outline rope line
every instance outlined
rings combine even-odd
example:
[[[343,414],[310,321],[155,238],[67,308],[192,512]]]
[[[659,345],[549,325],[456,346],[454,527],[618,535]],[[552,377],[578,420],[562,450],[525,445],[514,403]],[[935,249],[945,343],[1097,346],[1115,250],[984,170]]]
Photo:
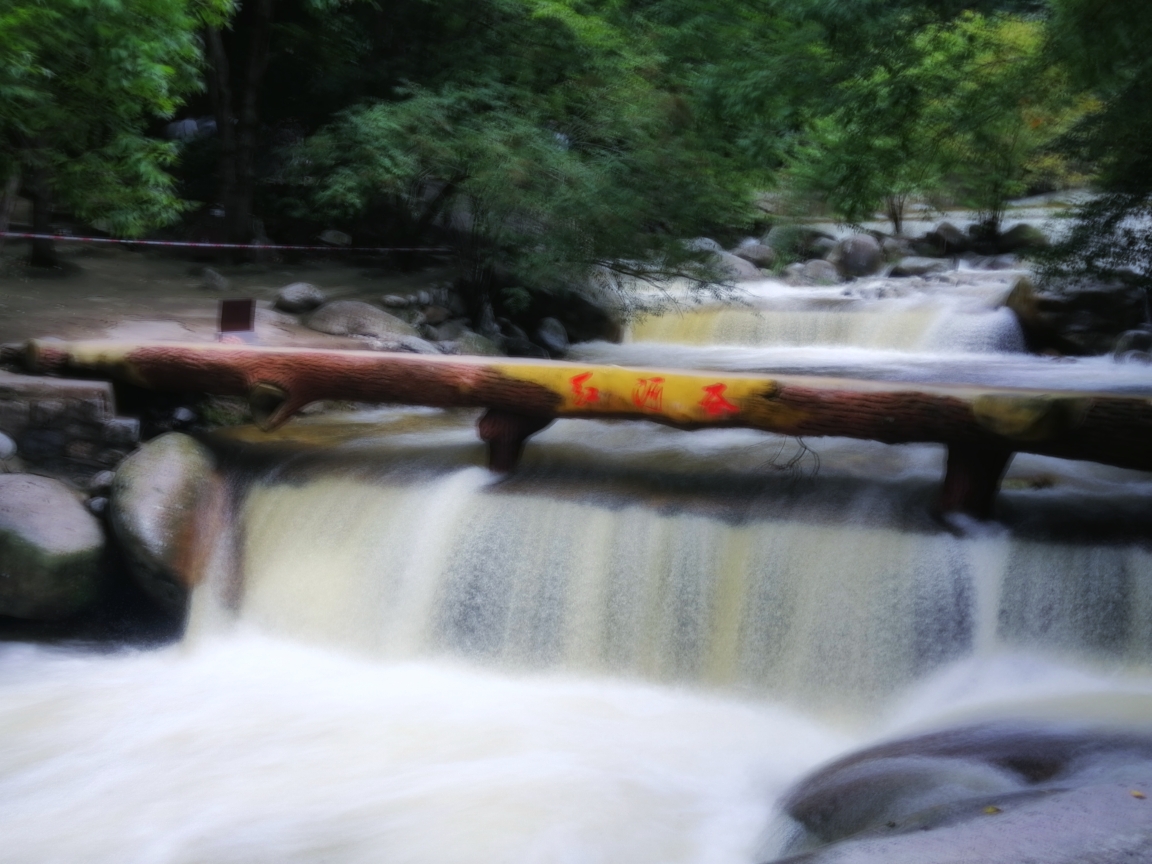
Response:
[[[77,242],[166,247],[228,249],[244,249],[353,252],[452,252],[450,247],[348,247],[321,245],[293,245],[214,243],[187,241],[137,240],[114,238],[78,237],[71,235],[43,234],[16,232],[0,232],[0,238],[43,240],[50,240],[58,242]]]

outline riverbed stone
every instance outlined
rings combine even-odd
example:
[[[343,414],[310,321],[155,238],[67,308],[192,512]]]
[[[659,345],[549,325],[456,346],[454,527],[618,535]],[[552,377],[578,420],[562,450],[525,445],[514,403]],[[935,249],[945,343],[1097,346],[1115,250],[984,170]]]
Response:
[[[310,311],[322,305],[326,301],[326,296],[318,286],[305,282],[294,282],[279,289],[275,302],[275,308],[290,313],[297,313]]]
[[[213,454],[195,438],[172,431],[147,443],[120,464],[112,484],[109,510],[111,523],[128,562],[131,575],[160,606],[174,614],[182,614],[195,579],[199,519],[205,508],[215,506],[220,482],[215,473]]]
[[[754,238],[747,238],[730,252],[748,261],[760,268],[771,268],[776,261],[776,251]]]
[[[563,324],[555,318],[547,317],[540,321],[535,333],[535,342],[542,346],[554,357],[562,357],[568,352],[569,342],[567,332]]]
[[[498,345],[491,340],[479,334],[472,332],[465,332],[453,341],[444,343],[448,349],[448,353],[459,355],[498,356],[504,356]]]
[[[906,277],[923,276],[938,273],[942,273],[952,269],[951,261],[944,259],[912,256],[901,259],[892,269],[890,274],[894,277]]]
[[[884,264],[884,254],[880,244],[873,236],[866,234],[856,234],[841,240],[834,250],[830,259],[844,278],[855,278],[872,275],[878,272]]]
[[[1002,233],[997,241],[997,246],[1000,252],[1007,253],[1025,252],[1045,248],[1049,245],[1049,240],[1042,230],[1028,223],[1021,223]]]
[[[36,620],[59,620],[79,611],[97,597],[100,588],[105,540],[100,523],[80,502],[67,486],[55,479],[23,474],[1,474],[0,479],[0,615]]]
[[[0,431],[0,461],[8,460],[17,454],[17,444],[9,437]]]
[[[310,315],[306,323],[309,328],[332,335],[347,336],[362,336],[378,338],[390,337],[395,338],[404,336],[419,337],[417,330],[399,318],[365,302],[350,300],[339,300],[325,304]]]
[[[813,259],[803,264],[803,279],[816,284],[833,284],[841,281],[840,274],[835,265],[825,259]]]

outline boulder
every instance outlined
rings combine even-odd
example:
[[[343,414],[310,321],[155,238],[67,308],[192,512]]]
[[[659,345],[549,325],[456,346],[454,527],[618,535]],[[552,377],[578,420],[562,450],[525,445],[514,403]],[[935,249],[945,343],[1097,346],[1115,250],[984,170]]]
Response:
[[[1143,360],[1142,355],[1152,354],[1152,330],[1146,329],[1128,330],[1117,339],[1112,355],[1118,360]],[[1130,357],[1133,353],[1138,356]]]
[[[310,315],[306,323],[309,328],[322,332],[342,336],[363,336],[376,338],[409,336],[418,337],[416,329],[399,318],[365,302],[349,300],[340,300],[325,304]]]
[[[761,268],[771,268],[776,258],[776,252],[770,247],[753,238],[747,238],[731,251],[731,253]]]
[[[433,355],[442,353],[438,347],[433,343],[420,337],[412,336],[406,336],[396,339],[394,343],[396,347],[384,350],[395,350],[408,353],[412,353],[428,355]]]
[[[204,268],[201,272],[201,287],[207,290],[218,291],[226,291],[230,286],[230,281],[217,271],[211,268]]]
[[[145,591],[166,610],[180,615],[185,609],[189,592],[196,580],[201,529],[205,519],[217,515],[221,485],[214,471],[214,458],[206,447],[188,435],[172,432],[153,439],[122,462],[115,473],[110,496],[110,521],[122,548],[132,576]]]
[[[804,279],[810,282],[818,284],[833,284],[841,281],[839,271],[831,262],[821,259],[816,259],[805,262],[802,273]]]
[[[880,244],[873,236],[866,234],[856,234],[839,242],[829,259],[844,278],[854,278],[872,275],[878,272],[884,264],[884,255]]]
[[[516,336],[504,338],[504,348],[508,356],[541,359],[550,359],[548,351],[527,339]]]
[[[997,247],[1001,253],[1014,253],[1045,248],[1049,245],[1049,240],[1042,230],[1032,225],[1025,223],[1021,223],[998,236]]]
[[[891,261],[897,261],[904,257],[908,257],[912,255],[912,245],[906,238],[900,237],[885,237],[881,245],[886,260]]]
[[[37,620],[60,620],[80,610],[97,596],[100,588],[105,540],[101,525],[64,484],[52,479],[24,474],[1,474],[0,479],[0,615]]]
[[[0,461],[7,460],[15,456],[17,452],[17,444],[9,437],[0,431]]]
[[[326,298],[322,290],[316,286],[305,282],[296,282],[283,287],[278,292],[274,305],[276,309],[291,313],[307,312],[319,307],[325,302]]]
[[[352,241],[351,237],[347,233],[332,229],[328,229],[318,234],[318,239],[327,244],[337,246],[350,246]]]
[[[806,226],[796,225],[780,225],[771,229],[762,239],[763,244],[773,249],[777,254],[786,258],[795,258],[806,259],[823,256],[816,247],[818,240],[829,241],[834,244],[836,239],[824,232]]]
[[[683,242],[687,248],[694,251],[711,252],[719,253],[724,251],[722,246],[714,240],[704,237],[697,237]]]
[[[947,260],[937,258],[915,257],[907,257],[899,261],[892,269],[890,275],[894,277],[905,277],[922,276],[946,272],[952,269],[952,263]]]
[[[1152,781],[1152,740],[1140,733],[1005,722],[941,731],[875,747],[844,758],[812,774],[784,800],[785,809],[805,830],[792,840],[790,852],[806,851],[781,861],[826,864],[956,864],[970,861],[985,864],[1018,864],[1025,861],[1043,861],[1047,864],[1117,864],[1144,860],[1152,842],[1152,829],[1146,796]]]
[[[962,253],[969,250],[972,246],[972,240],[968,235],[950,222],[945,221],[938,224],[932,233],[931,231],[927,236],[937,243],[943,255],[952,255]]]
[[[435,341],[444,342],[451,342],[460,338],[466,333],[471,332],[466,319],[460,318],[455,318],[437,326],[430,328],[431,334]]]
[[[424,323],[434,326],[444,323],[452,317],[452,312],[446,307],[436,305],[432,305],[425,308],[423,312]]]
[[[728,252],[720,251],[713,253],[712,260],[724,278],[729,280],[758,279],[763,278],[758,267],[749,261]]]
[[[405,295],[388,294],[383,296],[381,301],[384,306],[391,308],[405,308],[414,304],[413,298]]]
[[[569,342],[566,330],[561,322],[554,318],[549,317],[541,320],[535,332],[535,342],[545,348],[552,357],[562,357],[568,352]]]
[[[448,353],[459,355],[503,356],[503,353],[495,343],[481,335],[470,331],[464,333],[450,343],[445,343],[445,347],[449,349]]]

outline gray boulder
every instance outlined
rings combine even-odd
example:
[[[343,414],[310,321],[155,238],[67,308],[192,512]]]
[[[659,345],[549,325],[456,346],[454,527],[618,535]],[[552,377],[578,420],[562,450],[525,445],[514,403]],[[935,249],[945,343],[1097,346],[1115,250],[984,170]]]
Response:
[[[884,264],[884,255],[880,243],[869,234],[856,234],[841,241],[834,250],[830,259],[844,278],[854,278],[872,275],[878,272]]]
[[[728,252],[721,251],[713,253],[713,262],[724,278],[732,280],[753,279],[763,278],[759,268],[749,261]]]
[[[383,296],[381,301],[384,306],[391,308],[405,308],[413,305],[414,299],[405,295],[388,294]]]
[[[910,242],[906,238],[900,237],[886,237],[881,244],[886,259],[890,261],[897,261],[912,254],[912,247]]]
[[[322,290],[316,286],[305,282],[296,282],[283,287],[279,290],[274,304],[276,308],[286,312],[295,313],[310,311],[320,306],[325,302],[326,298]]]
[[[416,329],[399,318],[365,302],[349,300],[340,300],[325,304],[310,315],[306,323],[309,328],[329,334],[343,336],[363,336],[376,338],[409,336],[418,337]]]
[[[9,437],[0,431],[0,461],[9,459],[16,455],[17,451],[17,444]]]
[[[713,252],[718,253],[724,251],[722,246],[716,241],[705,237],[697,237],[683,242],[687,248],[694,251]]]
[[[328,229],[318,234],[318,239],[327,244],[337,246],[347,246],[351,245],[352,239],[347,233],[332,229]]]
[[[818,284],[833,284],[841,281],[839,272],[834,264],[824,259],[814,259],[804,263],[802,274],[804,279],[810,282]]]
[[[776,257],[776,251],[752,237],[741,242],[731,253],[761,268],[769,268],[774,264]]]
[[[937,258],[915,257],[907,257],[899,261],[893,268],[890,275],[896,277],[911,277],[946,272],[952,269],[951,261]]]
[[[211,268],[204,268],[201,272],[201,287],[207,290],[218,291],[226,291],[230,286],[229,280],[217,271]]]
[[[215,473],[213,456],[207,448],[190,436],[175,432],[165,434],[147,443],[120,464],[113,480],[110,501],[110,521],[128,562],[131,575],[150,596],[171,613],[181,614],[186,606],[188,594],[198,575],[195,564],[201,524],[217,515],[221,485]]]
[[[936,241],[940,246],[942,253],[947,254],[957,254],[969,250],[972,245],[972,240],[968,235],[950,222],[943,221],[928,236]]]
[[[0,478],[0,615],[37,620],[58,620],[77,612],[94,599],[99,592],[102,572],[101,564],[105,542],[101,526],[64,484],[48,478],[19,474],[2,474]]]
[[[555,318],[548,317],[541,320],[535,333],[535,341],[542,346],[554,357],[561,357],[567,353],[569,346],[569,341],[566,329],[562,323]]]
[[[817,247],[819,241],[830,241],[833,245],[836,239],[824,232],[803,225],[780,225],[771,229],[762,239],[763,244],[772,248],[777,254],[785,257],[806,259],[823,256],[826,252],[820,252]]]
[[[1045,248],[1050,244],[1046,235],[1039,229],[1027,223],[1021,223],[1001,234],[997,242],[997,246],[1001,253],[1012,253]]]

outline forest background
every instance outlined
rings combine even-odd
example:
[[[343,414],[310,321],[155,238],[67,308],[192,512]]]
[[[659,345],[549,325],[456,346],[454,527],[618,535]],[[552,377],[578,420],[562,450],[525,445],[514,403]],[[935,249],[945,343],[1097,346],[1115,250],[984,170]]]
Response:
[[[514,312],[538,294],[563,294],[604,273],[617,288],[631,277],[708,276],[706,251],[683,239],[705,235],[727,242],[817,210],[852,225],[884,212],[896,234],[911,203],[971,207],[989,236],[997,234],[1009,199],[1089,184],[1099,193],[1076,212],[1073,228],[1047,259],[1050,274],[1123,275],[1149,285],[1152,150],[1152,18],[1139,0],[334,0],[0,0],[0,231],[18,194],[33,200],[33,231],[51,234],[53,214],[64,213],[114,237],[165,236],[233,242],[311,242],[324,229],[336,229],[363,245],[452,247],[474,320],[490,308]],[[35,242],[32,263],[53,264],[53,242]]]

